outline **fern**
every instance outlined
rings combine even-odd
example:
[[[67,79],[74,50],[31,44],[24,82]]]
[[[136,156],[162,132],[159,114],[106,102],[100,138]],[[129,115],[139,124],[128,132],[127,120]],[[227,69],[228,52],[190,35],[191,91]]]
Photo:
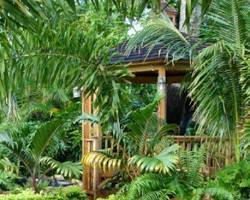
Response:
[[[160,188],[164,188],[166,183],[167,179],[166,177],[159,174],[145,174],[135,179],[131,184],[127,193],[127,199],[130,200],[138,199],[143,196],[152,191],[156,191],[160,189]],[[166,191],[166,195],[167,195],[169,191]]]
[[[207,187],[209,188],[201,189],[197,189],[194,191],[194,195],[192,199],[193,200],[202,200],[204,196],[205,197],[214,197],[225,200],[235,200],[234,195],[233,197],[232,193],[225,189],[221,187]]]

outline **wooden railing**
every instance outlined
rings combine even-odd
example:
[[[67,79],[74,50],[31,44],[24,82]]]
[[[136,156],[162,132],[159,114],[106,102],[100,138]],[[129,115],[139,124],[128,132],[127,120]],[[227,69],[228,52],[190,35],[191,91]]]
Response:
[[[217,171],[221,168],[233,161],[232,146],[228,139],[220,140],[222,139],[218,137],[196,136],[169,136],[170,140],[171,139],[183,149],[183,150],[188,151],[193,151],[198,149],[202,147],[204,149],[205,153],[205,159],[204,161],[205,167],[202,169],[203,173],[209,176],[213,175]]]
[[[197,150],[201,147],[203,147],[205,151],[206,156],[204,162],[205,166],[202,170],[203,173],[209,176],[213,175],[217,170],[230,163],[233,159],[231,146],[230,141],[226,139],[222,141],[220,138],[216,137],[194,136],[169,136],[169,139],[180,146],[182,150],[189,151]],[[115,140],[112,136],[102,136],[102,138],[97,138],[85,139],[85,145],[88,145],[84,148],[90,152],[97,149],[96,148],[98,145],[102,149],[107,149],[111,152],[115,154],[121,154],[122,150]],[[84,179],[85,189],[87,191],[91,194],[91,191],[95,191],[100,181],[109,176],[108,174],[105,174],[97,169],[90,169],[88,168],[84,170],[89,170],[89,176]]]

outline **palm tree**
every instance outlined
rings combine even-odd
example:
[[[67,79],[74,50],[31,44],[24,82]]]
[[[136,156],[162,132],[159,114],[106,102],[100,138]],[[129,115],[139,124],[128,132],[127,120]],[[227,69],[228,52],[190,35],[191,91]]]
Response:
[[[196,105],[195,119],[198,121],[198,133],[205,133],[222,137],[230,137],[235,147],[235,155],[236,161],[240,161],[240,137],[243,131],[248,129],[243,129],[249,107],[249,90],[250,86],[249,79],[249,51],[250,41],[248,29],[250,25],[249,21],[249,9],[250,4],[248,0],[241,1],[235,0],[226,1],[222,0],[213,0],[205,16],[200,35],[197,39],[190,36],[185,36],[176,29],[166,17],[152,20],[145,28],[131,39],[128,45],[128,52],[138,45],[147,46],[153,46],[156,44],[161,43],[171,51],[176,53],[175,59],[179,59],[189,54],[193,64],[192,79],[189,88],[189,93]]]
[[[41,17],[33,17],[32,20],[35,25],[30,28],[26,28],[18,24],[14,23],[7,17],[2,18],[7,21],[2,24],[3,33],[0,42],[1,73],[0,92],[0,100],[2,107],[6,107],[11,111],[16,100],[27,98],[28,92],[41,91],[40,88],[63,88],[68,95],[76,85],[81,89],[82,85],[87,95],[96,93],[96,107],[100,107],[108,112],[113,112],[116,108],[110,109],[111,105],[116,105],[122,97],[121,91],[113,88],[119,87],[117,83],[126,77],[130,75],[124,66],[108,66],[109,60],[110,48],[116,45],[122,38],[126,37],[127,28],[124,24],[122,19],[94,12],[92,6],[87,10],[83,5],[74,10],[65,1],[45,1],[42,5],[41,11],[38,6],[35,8],[41,12]],[[111,89],[116,93],[115,98],[109,95]],[[2,13],[11,12],[6,6]]]
[[[34,192],[39,192],[39,185],[46,175],[51,172],[56,170],[56,172],[61,174],[67,177],[79,177],[82,171],[82,167],[79,163],[75,163],[70,161],[62,162],[57,161],[50,157],[44,156],[46,149],[53,137],[58,131],[62,125],[62,120],[56,119],[45,123],[35,130],[35,132],[32,136],[29,124],[22,124],[22,126],[19,126],[17,131],[12,131],[8,133],[0,133],[0,143],[6,147],[14,156],[18,158],[25,167],[27,171],[31,178],[31,184]]]

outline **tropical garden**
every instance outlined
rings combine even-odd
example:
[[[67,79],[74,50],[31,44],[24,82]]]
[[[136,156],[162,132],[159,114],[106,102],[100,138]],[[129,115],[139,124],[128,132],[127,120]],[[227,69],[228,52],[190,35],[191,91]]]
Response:
[[[0,199],[14,200],[90,199],[94,197],[82,188],[84,169],[93,168],[105,172],[112,172],[112,176],[102,181],[97,187],[106,191],[105,195],[98,195],[99,199],[120,200],[152,199],[205,200],[250,200],[250,16],[250,0],[85,0],[0,0],[0,171]],[[191,69],[182,83],[180,93],[186,93],[194,110],[189,134],[206,137],[215,137],[219,140],[216,145],[201,145],[190,151],[184,150],[168,136],[180,134],[178,124],[167,123],[157,116],[157,107],[163,97],[154,84],[132,84],[129,79],[134,76],[128,69],[127,64],[112,63],[113,49],[125,42],[126,56],[138,48],[147,47],[149,52],[160,44],[173,55],[168,61],[173,64],[187,57]],[[104,149],[84,154],[82,144],[82,125],[85,121],[100,126],[103,134],[110,133],[118,145],[112,148]],[[231,161],[209,177],[204,171],[206,156],[208,149],[216,151],[232,147]],[[96,110],[96,114],[82,113],[82,95],[95,97],[92,105]],[[164,11],[167,7],[176,10],[177,22],[173,22]],[[80,95],[73,95],[76,91]],[[122,151],[115,151],[119,147]]]

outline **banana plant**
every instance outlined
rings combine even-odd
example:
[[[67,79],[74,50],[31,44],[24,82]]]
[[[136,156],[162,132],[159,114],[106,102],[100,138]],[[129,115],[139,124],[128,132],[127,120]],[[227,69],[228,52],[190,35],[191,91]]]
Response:
[[[38,185],[48,173],[57,170],[57,172],[69,177],[78,177],[81,173],[81,167],[80,163],[75,163],[67,161],[62,163],[53,159],[48,157],[44,157],[45,152],[53,136],[55,135],[62,125],[62,120],[58,119],[53,120],[45,123],[35,130],[33,135],[29,140],[27,137],[23,141],[21,137],[25,134],[20,133],[16,135],[9,133],[0,133],[0,144],[4,145],[8,149],[12,152],[13,155],[20,159],[21,163],[26,167],[27,171],[31,178],[31,184],[34,192],[39,192],[39,188]],[[45,168],[45,170],[41,169]]]

